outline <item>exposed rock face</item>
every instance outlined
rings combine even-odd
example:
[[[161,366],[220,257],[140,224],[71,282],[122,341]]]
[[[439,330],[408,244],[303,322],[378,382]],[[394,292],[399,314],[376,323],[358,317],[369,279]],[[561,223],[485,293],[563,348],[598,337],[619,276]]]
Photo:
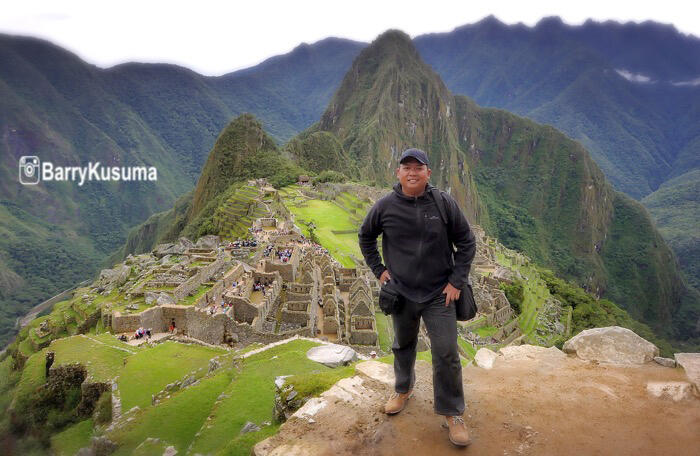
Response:
[[[620,364],[642,364],[651,361],[659,355],[659,349],[653,344],[645,340],[629,329],[616,326],[601,328],[596,328],[585,330],[567,341],[563,347],[565,352],[575,354],[581,359]]]
[[[130,267],[124,264],[113,269],[103,269],[100,273],[100,277],[97,286],[107,291],[110,291],[124,284],[127,280],[130,273]]]
[[[332,368],[347,364],[358,359],[357,354],[352,348],[345,346],[334,344],[328,344],[314,347],[307,351],[307,357],[312,360],[323,364]]]
[[[152,252],[154,256],[160,259],[168,255],[176,255],[183,254],[189,248],[195,245],[192,242],[182,236],[177,243],[168,243],[160,244],[156,245]]]

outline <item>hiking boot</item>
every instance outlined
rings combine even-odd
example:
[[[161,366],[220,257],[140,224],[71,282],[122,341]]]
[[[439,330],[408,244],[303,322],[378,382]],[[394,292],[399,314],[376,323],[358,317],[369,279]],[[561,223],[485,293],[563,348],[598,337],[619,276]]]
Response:
[[[468,446],[471,442],[467,428],[462,417],[460,416],[445,416],[445,422],[442,426],[449,429],[449,439],[455,446]]]
[[[409,399],[412,395],[412,389],[408,393],[400,393],[394,392],[386,403],[384,409],[386,414],[392,415],[401,412],[404,408]]]

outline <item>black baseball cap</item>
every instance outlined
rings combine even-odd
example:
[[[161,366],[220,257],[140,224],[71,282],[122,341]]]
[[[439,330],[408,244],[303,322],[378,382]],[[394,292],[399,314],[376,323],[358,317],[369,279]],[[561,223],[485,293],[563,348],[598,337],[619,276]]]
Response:
[[[413,158],[422,164],[429,165],[429,161],[426,153],[419,149],[414,148],[410,148],[405,150],[402,154],[398,163],[402,163],[405,159],[409,158]]]

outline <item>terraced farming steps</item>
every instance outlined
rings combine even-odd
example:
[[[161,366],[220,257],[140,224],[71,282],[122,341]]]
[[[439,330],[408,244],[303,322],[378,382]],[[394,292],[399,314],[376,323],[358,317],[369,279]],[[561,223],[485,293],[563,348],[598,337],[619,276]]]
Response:
[[[214,221],[219,230],[219,235],[226,239],[234,239],[247,236],[248,230],[255,219],[269,215],[266,205],[261,201],[262,193],[257,187],[245,185],[241,187],[217,209],[214,217]]]

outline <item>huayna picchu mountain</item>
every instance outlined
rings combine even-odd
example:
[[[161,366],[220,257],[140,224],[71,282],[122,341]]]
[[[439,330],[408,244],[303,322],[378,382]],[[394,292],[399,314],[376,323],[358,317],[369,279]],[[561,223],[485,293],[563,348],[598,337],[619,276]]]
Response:
[[[334,134],[343,148],[338,150],[336,141],[327,140],[330,156],[348,158],[347,170],[359,169],[361,178],[383,186],[392,182],[399,154],[406,146],[425,148],[431,160],[432,182],[449,191],[462,205],[471,220],[480,224],[507,246],[525,252],[536,261],[577,282],[598,296],[611,298],[667,336],[688,337],[697,333],[700,302],[696,293],[683,284],[674,257],[640,204],[614,190],[583,146],[548,125],[544,126],[501,110],[480,107],[467,97],[451,95],[438,76],[421,59],[408,36],[398,31],[389,31],[380,36],[357,57],[319,122],[300,135],[301,139],[323,132]]]

